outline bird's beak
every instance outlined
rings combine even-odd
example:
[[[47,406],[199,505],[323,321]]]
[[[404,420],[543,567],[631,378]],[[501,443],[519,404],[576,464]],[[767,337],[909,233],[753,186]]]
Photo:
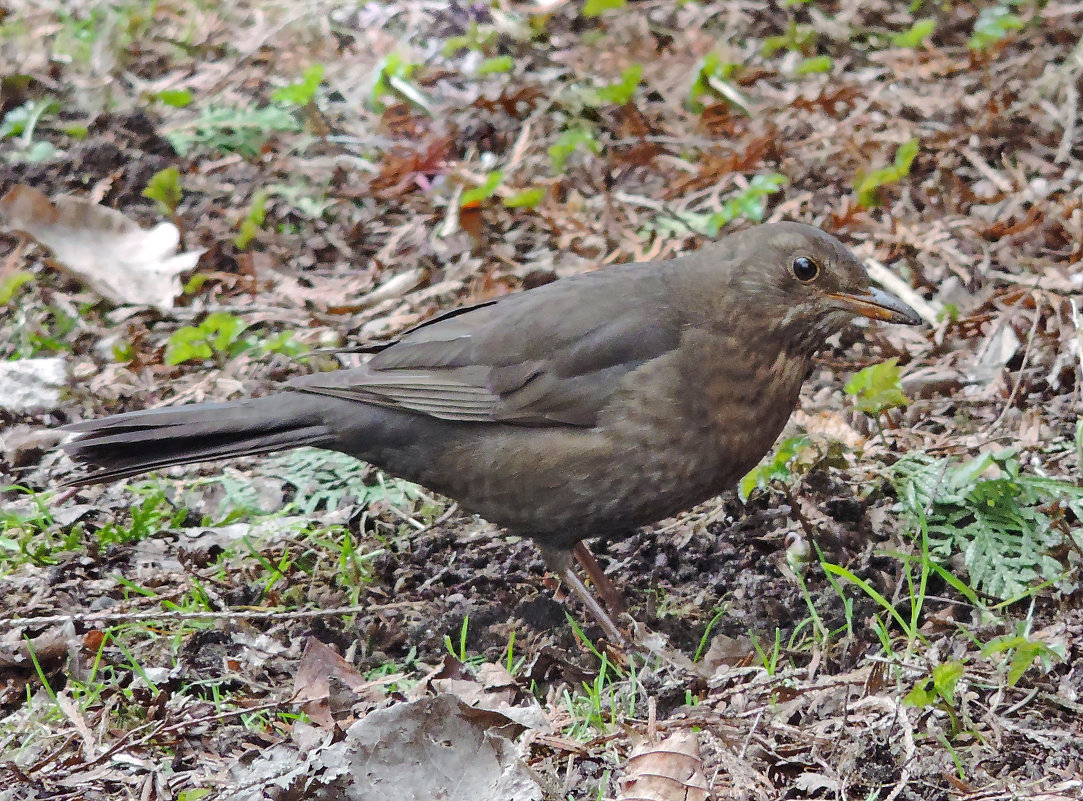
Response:
[[[921,324],[921,320],[911,307],[893,295],[878,288],[872,288],[866,293],[828,293],[828,296],[838,303],[841,307],[854,314],[876,320],[911,325]]]

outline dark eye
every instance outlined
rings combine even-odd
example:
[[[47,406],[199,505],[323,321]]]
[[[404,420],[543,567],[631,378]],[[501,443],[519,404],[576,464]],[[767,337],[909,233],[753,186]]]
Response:
[[[798,257],[793,261],[792,268],[793,274],[799,281],[807,283],[812,281],[819,275],[819,266],[812,259],[805,257]]]

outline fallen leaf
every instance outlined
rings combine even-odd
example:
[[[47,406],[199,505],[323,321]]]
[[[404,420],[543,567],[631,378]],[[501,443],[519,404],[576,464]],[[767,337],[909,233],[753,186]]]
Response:
[[[617,801],[706,801],[710,796],[710,789],[705,777],[696,734],[690,730],[680,730],[658,743],[645,743],[638,747],[627,762],[626,774],[619,782],[621,791]]]
[[[180,233],[173,223],[164,222],[146,231],[121,212],[70,196],[59,196],[53,202],[33,187],[15,185],[0,201],[0,226],[3,230],[23,233],[51,251],[58,266],[92,288],[110,302],[121,305],[146,305],[169,312],[181,291],[180,274],[194,268],[203,249],[176,254]]]

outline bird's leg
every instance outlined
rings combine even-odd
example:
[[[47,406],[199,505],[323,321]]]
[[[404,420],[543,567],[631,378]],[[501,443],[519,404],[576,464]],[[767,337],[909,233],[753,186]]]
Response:
[[[572,552],[564,549],[541,547],[543,557],[550,569],[578,595],[590,614],[602,628],[608,638],[615,643],[625,644],[627,640],[610,616],[593,596],[574,570],[571,557]]]
[[[625,611],[624,599],[619,589],[613,581],[608,578],[587,545],[582,540],[573,547],[573,553],[594,584],[598,593],[613,614],[619,615]]]

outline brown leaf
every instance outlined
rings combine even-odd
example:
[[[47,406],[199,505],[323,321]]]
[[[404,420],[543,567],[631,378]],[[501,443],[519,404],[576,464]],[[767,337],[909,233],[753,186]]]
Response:
[[[637,748],[627,762],[625,776],[618,781],[621,791],[617,801],[700,801],[706,801],[710,796],[710,789],[703,772],[703,765],[695,732],[688,730],[679,730],[659,743],[646,743]]]
[[[397,676],[384,677],[380,682],[369,681],[332,648],[311,637],[307,640],[294,680],[294,698],[302,704],[302,708],[314,723],[325,728],[332,728],[335,723],[332,713],[332,695],[341,696],[347,688],[355,698],[346,700],[345,707],[358,697],[376,700],[383,695],[379,685],[396,680]],[[338,702],[335,706],[340,708],[344,705]]]

